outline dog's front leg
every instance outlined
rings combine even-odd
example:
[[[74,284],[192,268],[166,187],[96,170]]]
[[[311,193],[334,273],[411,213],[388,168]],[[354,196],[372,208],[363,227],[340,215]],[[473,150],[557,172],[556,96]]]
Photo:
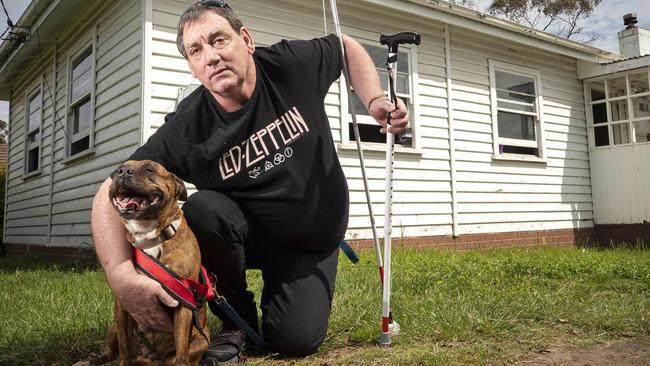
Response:
[[[125,366],[129,365],[129,361],[130,359],[128,341],[129,323],[130,323],[129,319],[130,315],[119,302],[115,299],[114,310],[114,319],[117,342],[119,366]]]
[[[175,309],[174,316],[174,334],[176,351],[175,360],[175,365],[189,366],[189,339],[192,329],[192,311],[184,306],[179,306]]]

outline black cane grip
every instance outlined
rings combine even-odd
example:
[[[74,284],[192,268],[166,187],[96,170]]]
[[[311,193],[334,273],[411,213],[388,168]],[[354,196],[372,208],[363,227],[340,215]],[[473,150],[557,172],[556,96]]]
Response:
[[[412,44],[419,45],[421,41],[420,34],[413,32],[401,32],[396,34],[388,35],[380,34],[380,44],[384,45],[388,45],[391,52],[397,52],[397,49],[400,44]]]

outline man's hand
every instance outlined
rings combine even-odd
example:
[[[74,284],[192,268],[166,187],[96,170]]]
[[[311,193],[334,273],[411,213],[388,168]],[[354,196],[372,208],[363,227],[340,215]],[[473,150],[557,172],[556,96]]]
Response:
[[[167,310],[163,305],[173,308],[178,306],[178,302],[165,292],[159,283],[143,275],[132,273],[114,286],[114,293],[119,302],[143,329],[152,329],[160,331],[173,331],[173,322]]]
[[[408,122],[408,112],[404,103],[400,98],[397,98],[397,107],[390,101],[388,97],[385,97],[374,100],[370,103],[368,112],[382,127],[380,132],[386,135],[387,113],[390,113],[391,117],[390,126],[387,130],[394,134],[400,134],[405,132]]]

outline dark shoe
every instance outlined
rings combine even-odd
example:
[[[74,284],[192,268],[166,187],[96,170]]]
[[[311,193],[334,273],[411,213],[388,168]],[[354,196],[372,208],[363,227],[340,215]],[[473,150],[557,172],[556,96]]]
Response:
[[[242,352],[245,342],[245,332],[233,325],[223,325],[212,339],[208,348],[204,353],[201,360],[201,366],[211,365],[217,365],[220,363],[235,363],[240,361]]]

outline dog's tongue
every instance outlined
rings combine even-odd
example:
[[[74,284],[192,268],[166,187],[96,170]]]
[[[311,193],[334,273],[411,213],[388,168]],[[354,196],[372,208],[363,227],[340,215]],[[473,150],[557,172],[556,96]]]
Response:
[[[136,198],[128,197],[124,197],[120,202],[120,206],[124,209],[136,209],[139,207],[140,203],[138,199]]]

